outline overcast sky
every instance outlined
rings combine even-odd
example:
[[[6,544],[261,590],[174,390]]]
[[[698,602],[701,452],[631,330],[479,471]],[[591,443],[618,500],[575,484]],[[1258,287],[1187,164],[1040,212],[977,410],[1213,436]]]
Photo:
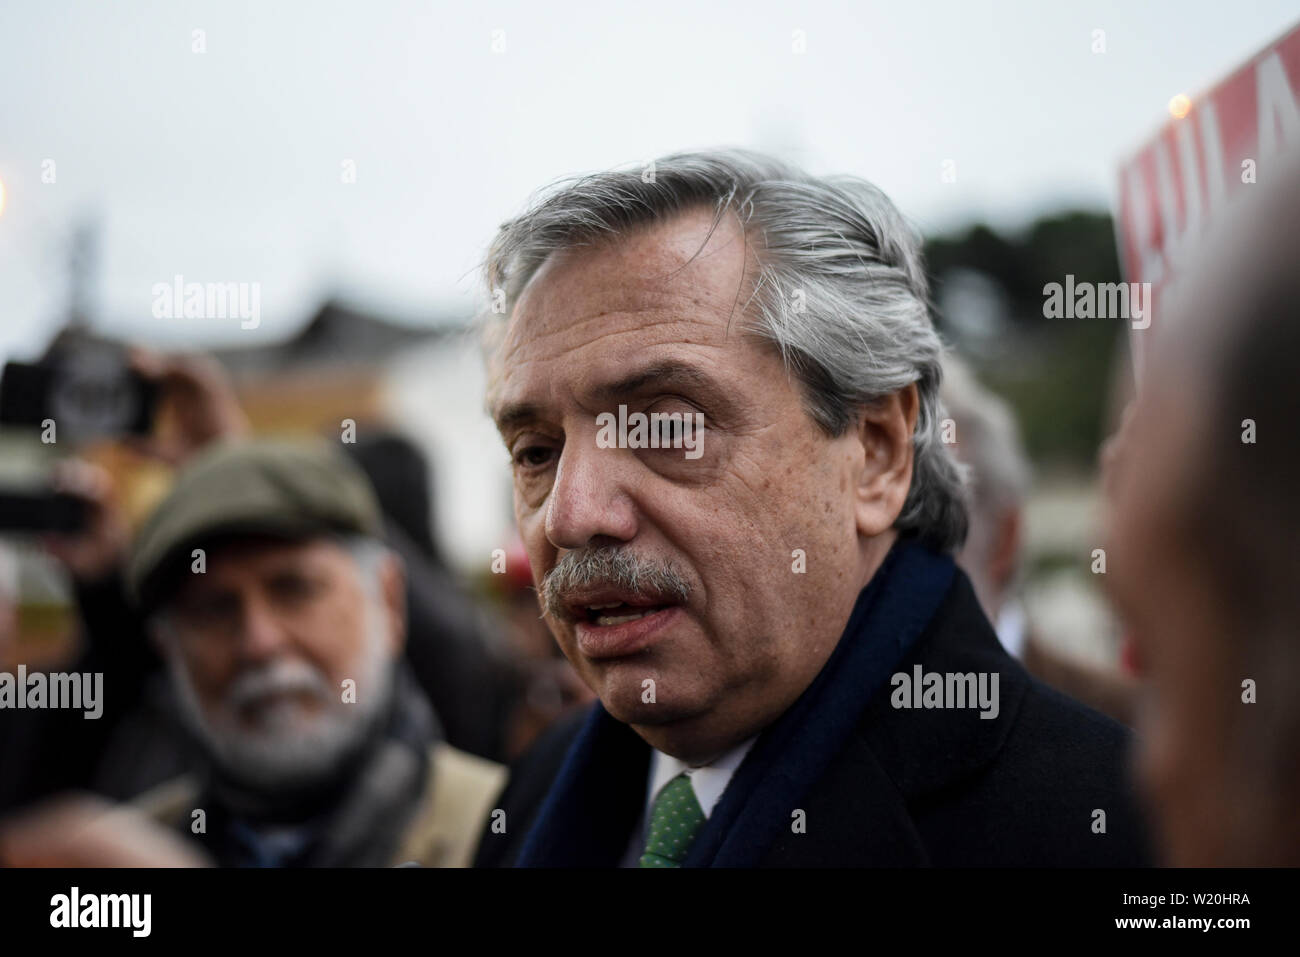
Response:
[[[93,216],[101,225],[102,258],[96,293],[105,328],[161,345],[233,342],[288,335],[330,290],[414,321],[471,308],[477,290],[473,270],[495,227],[540,186],[560,176],[644,160],[681,148],[737,144],[776,151],[819,172],[853,172],[877,181],[921,229],[933,232],[983,217],[1009,227],[1065,205],[1111,206],[1116,166],[1165,120],[1171,95],[1202,91],[1297,20],[1296,0],[1145,2],[665,2],[622,4],[603,2],[174,2],[6,0],[0,11],[0,175],[9,195],[0,223],[0,356],[32,353],[54,329],[66,302],[64,250],[73,223]],[[237,320],[154,320],[150,287],[179,273],[188,281],[261,283],[261,328],[243,332]],[[341,183],[343,161],[355,161],[356,183]],[[43,161],[54,160],[55,183],[41,182]],[[1104,31],[1105,53],[1093,53],[1095,29]],[[949,159],[957,181],[941,181]],[[206,52],[193,52],[199,29]]]

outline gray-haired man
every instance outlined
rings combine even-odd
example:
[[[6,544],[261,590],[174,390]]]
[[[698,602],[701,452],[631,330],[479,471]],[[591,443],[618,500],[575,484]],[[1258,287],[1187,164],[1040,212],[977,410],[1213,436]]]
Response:
[[[134,802],[156,820],[176,829],[221,866],[377,866],[414,861],[428,866],[464,866],[472,859],[472,833],[499,789],[502,768],[447,746],[435,717],[400,659],[407,623],[402,561],[380,540],[379,506],[363,472],[327,443],[258,439],[217,444],[191,462],[139,531],[126,572],[157,639],[187,724],[201,746],[194,773],[163,784]]]
[[[718,152],[670,156],[641,171],[603,173],[569,183],[502,228],[488,256],[490,407],[513,461],[516,516],[549,624],[565,654],[601,701],[548,736],[519,764],[503,801],[509,829],[489,828],[478,856],[482,864],[694,866],[909,864],[1125,864],[1141,862],[1140,836],[1121,779],[1123,729],[1037,684],[1002,650],[950,553],[965,537],[966,517],[958,471],[938,438],[941,344],[931,323],[918,244],[884,194],[860,179],[817,179],[756,153]]]

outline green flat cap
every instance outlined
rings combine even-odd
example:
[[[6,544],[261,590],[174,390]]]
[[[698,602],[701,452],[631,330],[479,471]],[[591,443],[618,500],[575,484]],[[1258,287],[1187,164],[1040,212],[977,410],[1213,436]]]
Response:
[[[169,493],[143,524],[134,540],[125,575],[133,598],[146,610],[156,607],[179,571],[189,567],[192,549],[222,536],[265,535],[298,538],[330,533],[381,536],[382,530],[379,507],[370,483],[361,469],[334,447],[324,441],[253,439],[222,443],[206,451],[182,469]]]

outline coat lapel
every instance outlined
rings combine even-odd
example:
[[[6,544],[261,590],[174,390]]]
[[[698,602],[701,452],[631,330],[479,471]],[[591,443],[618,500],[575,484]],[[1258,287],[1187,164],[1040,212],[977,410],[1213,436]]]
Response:
[[[976,710],[909,710],[893,708],[889,688],[881,689],[868,703],[853,739],[806,798],[807,833],[782,835],[761,862],[766,866],[923,866],[935,864],[913,816],[914,808],[939,799],[980,773],[996,759],[1019,715],[1029,684],[1028,676],[998,643],[964,574],[958,573],[928,632],[911,648],[893,670],[910,674],[918,663],[926,673],[998,673],[1000,680],[1000,705],[997,719],[984,720]]]
[[[912,675],[918,665],[923,673],[996,675],[998,679],[998,716],[986,720],[977,709],[897,709],[891,706],[890,694],[881,694],[870,702],[863,717],[860,735],[902,795],[909,800],[926,797],[978,773],[997,757],[1017,719],[1031,680],[1021,665],[1004,650],[982,612],[968,579],[960,573],[938,617],[939,626],[905,655],[896,670]]]
[[[760,864],[765,867],[915,867],[930,864],[929,856],[905,800],[871,751],[858,739],[850,743],[823,776],[805,796],[798,810],[803,811],[804,830],[796,834],[789,821],[763,856]]]

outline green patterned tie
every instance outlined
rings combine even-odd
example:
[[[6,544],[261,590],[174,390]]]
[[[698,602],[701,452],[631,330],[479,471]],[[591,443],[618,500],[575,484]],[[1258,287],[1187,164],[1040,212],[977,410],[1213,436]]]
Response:
[[[693,841],[705,822],[706,818],[696,797],[688,776],[682,772],[662,788],[652,804],[648,833],[645,849],[639,861],[640,868],[679,868]]]

